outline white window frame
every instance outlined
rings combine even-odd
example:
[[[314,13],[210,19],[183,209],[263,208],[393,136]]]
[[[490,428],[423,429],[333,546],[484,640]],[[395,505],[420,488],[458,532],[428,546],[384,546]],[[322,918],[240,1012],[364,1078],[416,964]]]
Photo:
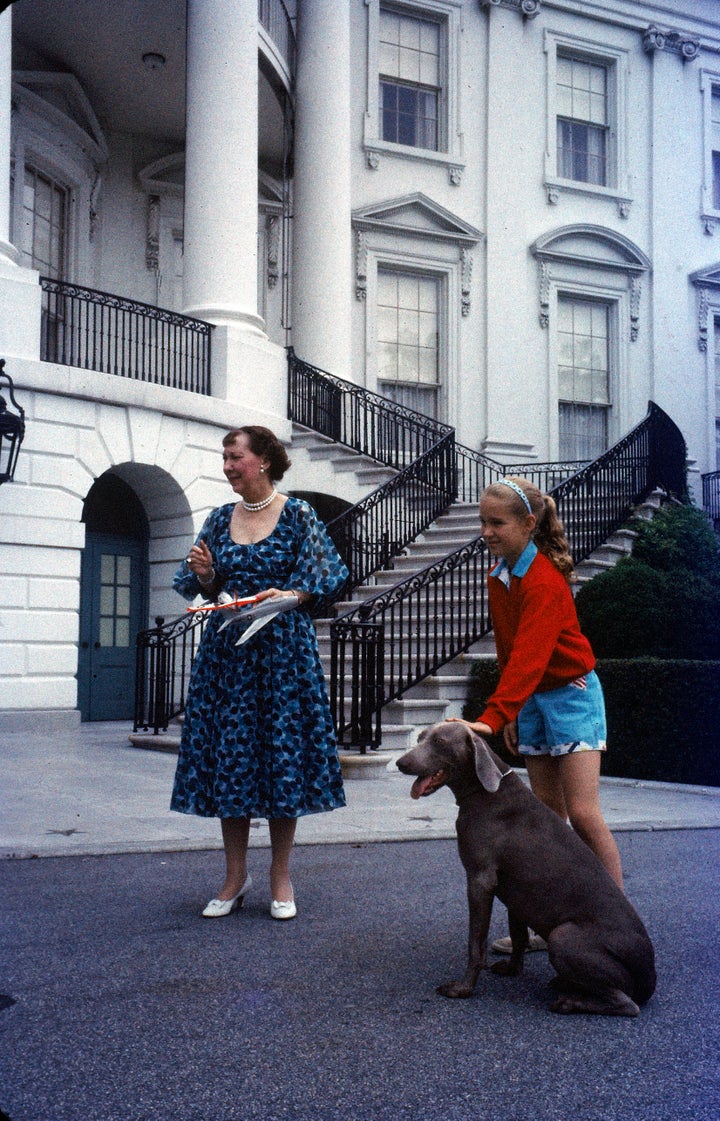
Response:
[[[546,59],[547,106],[544,181],[548,203],[558,205],[563,193],[580,194],[610,201],[616,205],[620,217],[628,217],[633,199],[630,193],[628,159],[628,122],[627,115],[629,72],[628,51],[593,41],[546,30],[544,40]],[[607,74],[607,107],[608,115],[607,144],[607,171],[608,185],[599,185],[558,176],[557,139],[557,62],[558,54],[605,67]]]
[[[24,169],[27,164],[67,188],[65,280],[92,285],[94,277],[93,263],[98,203],[102,180],[102,169],[108,157],[108,150],[104,137],[87,98],[73,75],[41,72],[19,71],[13,75],[12,94],[17,111],[13,114],[12,135],[11,238],[18,236],[22,223]],[[53,93],[69,102],[82,125],[51,101]]]
[[[720,321],[720,261],[715,264],[691,274],[689,278],[696,289],[697,313],[697,344],[705,363],[705,415],[707,417],[706,446],[713,451],[708,457],[708,461],[714,460],[716,443],[717,397],[715,383],[714,326],[716,321]]]
[[[409,3],[405,0],[366,0],[367,14],[367,58],[366,101],[363,132],[363,144],[368,168],[377,170],[382,160],[387,156],[447,166],[450,183],[456,185],[460,183],[465,166],[463,156],[463,139],[460,124],[460,41],[462,26],[462,0],[423,0],[419,3]],[[442,145],[443,151],[393,143],[382,138],[379,87],[380,63],[380,7],[395,9],[399,14],[418,19],[429,19],[441,25],[440,93],[439,100],[438,143]]]
[[[714,183],[712,153],[713,149],[712,101],[713,87],[720,91],[720,71],[711,71],[703,68],[700,72],[700,88],[702,100],[703,179],[701,187],[701,217],[706,233],[713,234],[720,226],[720,209],[714,206]]]
[[[607,311],[608,341],[608,401],[605,407],[607,422],[607,447],[611,446],[615,439],[614,415],[617,411],[614,406],[618,393],[619,338],[618,323],[621,315],[620,300],[615,292],[609,299],[606,295],[599,295],[597,291],[587,292],[582,290],[582,285],[571,289],[559,284],[554,294],[555,309],[561,300],[591,303],[605,307]],[[561,403],[592,405],[592,402],[573,401],[569,402],[564,397],[561,401],[559,390],[559,356],[558,333],[557,328],[553,333],[552,345],[554,353],[554,367],[552,374],[556,389],[554,399],[557,404],[554,421],[557,425],[557,438],[558,458],[566,458],[560,448],[559,414]],[[553,317],[555,324],[559,323],[559,313]]]

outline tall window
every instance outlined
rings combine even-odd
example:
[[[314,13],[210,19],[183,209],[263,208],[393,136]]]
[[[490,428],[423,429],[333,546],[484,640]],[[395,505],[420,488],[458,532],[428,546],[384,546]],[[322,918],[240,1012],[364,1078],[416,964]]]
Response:
[[[609,304],[566,296],[558,296],[558,365],[560,457],[566,460],[589,460],[595,458],[608,448],[608,420],[610,404],[610,309]]]
[[[380,8],[380,49],[379,53],[381,138],[388,142],[431,150],[440,150],[441,62],[441,27],[438,22],[401,13],[390,8]]]
[[[380,392],[405,405],[432,416],[436,417],[439,376],[439,279],[431,276],[378,269],[377,309],[378,378],[381,383]]]
[[[712,201],[713,209],[720,211],[720,85],[713,85],[711,96],[711,133],[712,155]]]
[[[557,117],[557,175],[563,178],[603,186],[608,185],[608,126],[609,122],[608,91],[608,68],[604,63],[558,54],[556,99]]]
[[[30,165],[24,167],[21,244],[22,263],[38,270],[44,275],[56,279],[64,279],[66,260],[68,189]]]

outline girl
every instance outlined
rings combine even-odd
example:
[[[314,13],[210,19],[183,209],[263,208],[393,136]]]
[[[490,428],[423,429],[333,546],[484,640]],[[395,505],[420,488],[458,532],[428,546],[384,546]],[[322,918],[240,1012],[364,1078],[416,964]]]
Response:
[[[617,884],[622,888],[621,862],[615,841],[603,818],[599,802],[600,758],[606,746],[604,699],[589,641],[581,633],[570,586],[575,577],[567,540],[553,499],[524,478],[503,478],[484,489],[480,502],[481,532],[492,554],[501,559],[488,575],[489,602],[501,675],[499,683],[476,722],[466,722],[478,734],[486,736],[502,731],[509,752],[524,755],[532,790],[541,801],[570,824],[595,853]],[[501,939],[492,948],[509,952],[509,939]],[[542,940],[533,935],[530,948],[543,948]]]

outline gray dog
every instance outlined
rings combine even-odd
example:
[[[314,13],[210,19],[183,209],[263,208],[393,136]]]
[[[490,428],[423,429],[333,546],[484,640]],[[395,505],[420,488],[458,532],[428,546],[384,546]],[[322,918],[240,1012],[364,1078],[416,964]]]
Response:
[[[490,750],[485,741],[463,723],[445,722],[423,731],[416,747],[398,759],[397,766],[405,774],[418,776],[411,790],[413,799],[428,795],[447,784],[458,802],[457,832],[459,853],[466,871],[469,912],[469,955],[464,978],[441,985],[437,991],[447,997],[469,997],[473,993],[481,970],[487,968],[487,939],[494,896],[508,907],[512,950],[510,959],[492,965],[494,974],[517,975],[522,969],[529,926],[547,940],[550,961],[558,974],[553,983],[560,994],[551,1008],[557,1012],[634,1016],[655,991],[654,949],[639,916],[588,846],[526,787],[522,780]]]

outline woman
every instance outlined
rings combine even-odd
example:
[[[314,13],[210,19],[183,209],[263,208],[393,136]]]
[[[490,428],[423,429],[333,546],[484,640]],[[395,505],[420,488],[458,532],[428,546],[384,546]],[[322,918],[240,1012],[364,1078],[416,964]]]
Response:
[[[271,430],[256,425],[230,430],[223,440],[223,471],[239,500],[212,511],[174,580],[174,588],[188,600],[200,594],[215,601],[222,590],[262,600],[296,595],[299,606],[276,616],[242,645],[235,645],[243,630],[235,622],[223,629],[220,612],[210,613],[191,675],[171,808],[180,812],[220,817],[226,864],[225,882],[203,912],[204,917],[223,917],[239,906],[253,883],[247,869],[247,851],[251,818],[268,817],[272,850],[270,877],[272,918],[289,920],[297,914],[289,867],[298,816],[342,807],[345,803],[334,730],[309,607],[338,594],[349,574],[320,520],[306,502],[279,493],[275,486],[291,464],[283,447]]]

